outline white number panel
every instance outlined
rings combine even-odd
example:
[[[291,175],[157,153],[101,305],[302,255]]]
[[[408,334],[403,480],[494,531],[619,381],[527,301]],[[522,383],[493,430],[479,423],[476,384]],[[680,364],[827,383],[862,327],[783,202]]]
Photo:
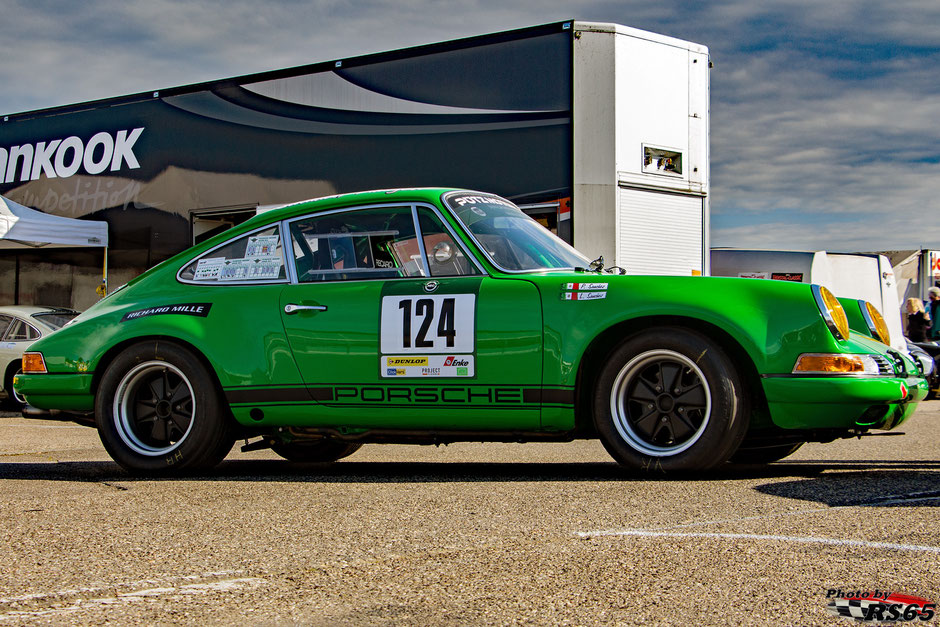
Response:
[[[473,353],[475,343],[475,294],[446,294],[436,295],[386,296],[382,298],[380,347],[382,354]]]

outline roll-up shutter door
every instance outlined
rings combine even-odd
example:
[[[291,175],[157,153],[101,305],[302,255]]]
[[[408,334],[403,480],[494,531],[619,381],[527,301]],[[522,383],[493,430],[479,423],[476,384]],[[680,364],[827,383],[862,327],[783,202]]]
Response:
[[[618,264],[630,274],[653,275],[689,275],[702,272],[704,252],[704,198],[696,196],[686,196],[624,188],[620,188],[618,203]]]

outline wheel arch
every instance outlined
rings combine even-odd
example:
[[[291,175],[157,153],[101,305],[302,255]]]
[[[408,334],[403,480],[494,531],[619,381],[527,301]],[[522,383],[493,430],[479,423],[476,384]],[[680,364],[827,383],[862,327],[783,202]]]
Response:
[[[6,390],[6,382],[11,379],[11,372],[14,376],[17,371],[21,369],[22,361],[21,358],[12,360],[7,364],[3,372],[3,378],[2,383],[6,392],[12,394],[12,390]]]
[[[745,380],[747,392],[751,396],[752,412],[766,407],[766,401],[756,365],[742,345],[730,334],[719,326],[699,319],[682,316],[650,316],[623,321],[604,330],[591,341],[581,358],[577,372],[575,405],[576,411],[576,432],[590,438],[596,436],[592,400],[597,380],[607,357],[622,341],[652,329],[675,328],[695,332],[716,343],[725,351],[735,367]]]
[[[92,394],[96,395],[102,378],[110,365],[118,355],[131,346],[144,343],[153,342],[157,343],[164,342],[174,344],[188,350],[195,356],[210,375],[220,399],[228,408],[227,400],[216,370],[204,353],[191,343],[178,337],[159,335],[145,335],[125,339],[110,347],[99,359],[92,376],[91,389]]]

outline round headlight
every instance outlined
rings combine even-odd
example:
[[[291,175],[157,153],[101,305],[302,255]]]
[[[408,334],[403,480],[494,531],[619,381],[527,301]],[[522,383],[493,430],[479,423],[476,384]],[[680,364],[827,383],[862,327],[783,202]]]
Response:
[[[846,340],[849,336],[849,323],[845,312],[839,300],[826,288],[822,286],[814,284],[811,286],[817,304],[822,315],[834,337],[839,340]]]
[[[864,319],[873,337],[879,340],[886,345],[890,345],[890,333],[886,323],[882,315],[876,307],[871,303],[867,301],[860,301],[859,304]]]

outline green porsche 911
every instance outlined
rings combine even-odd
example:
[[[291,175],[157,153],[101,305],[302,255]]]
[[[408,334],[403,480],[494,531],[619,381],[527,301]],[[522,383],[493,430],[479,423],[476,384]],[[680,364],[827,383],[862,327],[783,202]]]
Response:
[[[821,286],[734,278],[627,276],[603,270],[498,195],[463,190],[421,189],[366,192],[312,200],[266,212],[153,268],[105,298],[62,329],[32,344],[14,386],[32,407],[63,412],[77,420],[93,421],[110,456],[129,471],[151,474],[211,468],[241,439],[245,450],[269,447],[291,461],[331,462],[349,455],[365,443],[441,444],[462,441],[527,442],[599,438],[615,460],[630,468],[663,471],[708,469],[727,462],[768,462],[783,458],[807,441],[823,442],[901,425],[928,391],[918,364],[861,329],[852,330],[841,302]]]

